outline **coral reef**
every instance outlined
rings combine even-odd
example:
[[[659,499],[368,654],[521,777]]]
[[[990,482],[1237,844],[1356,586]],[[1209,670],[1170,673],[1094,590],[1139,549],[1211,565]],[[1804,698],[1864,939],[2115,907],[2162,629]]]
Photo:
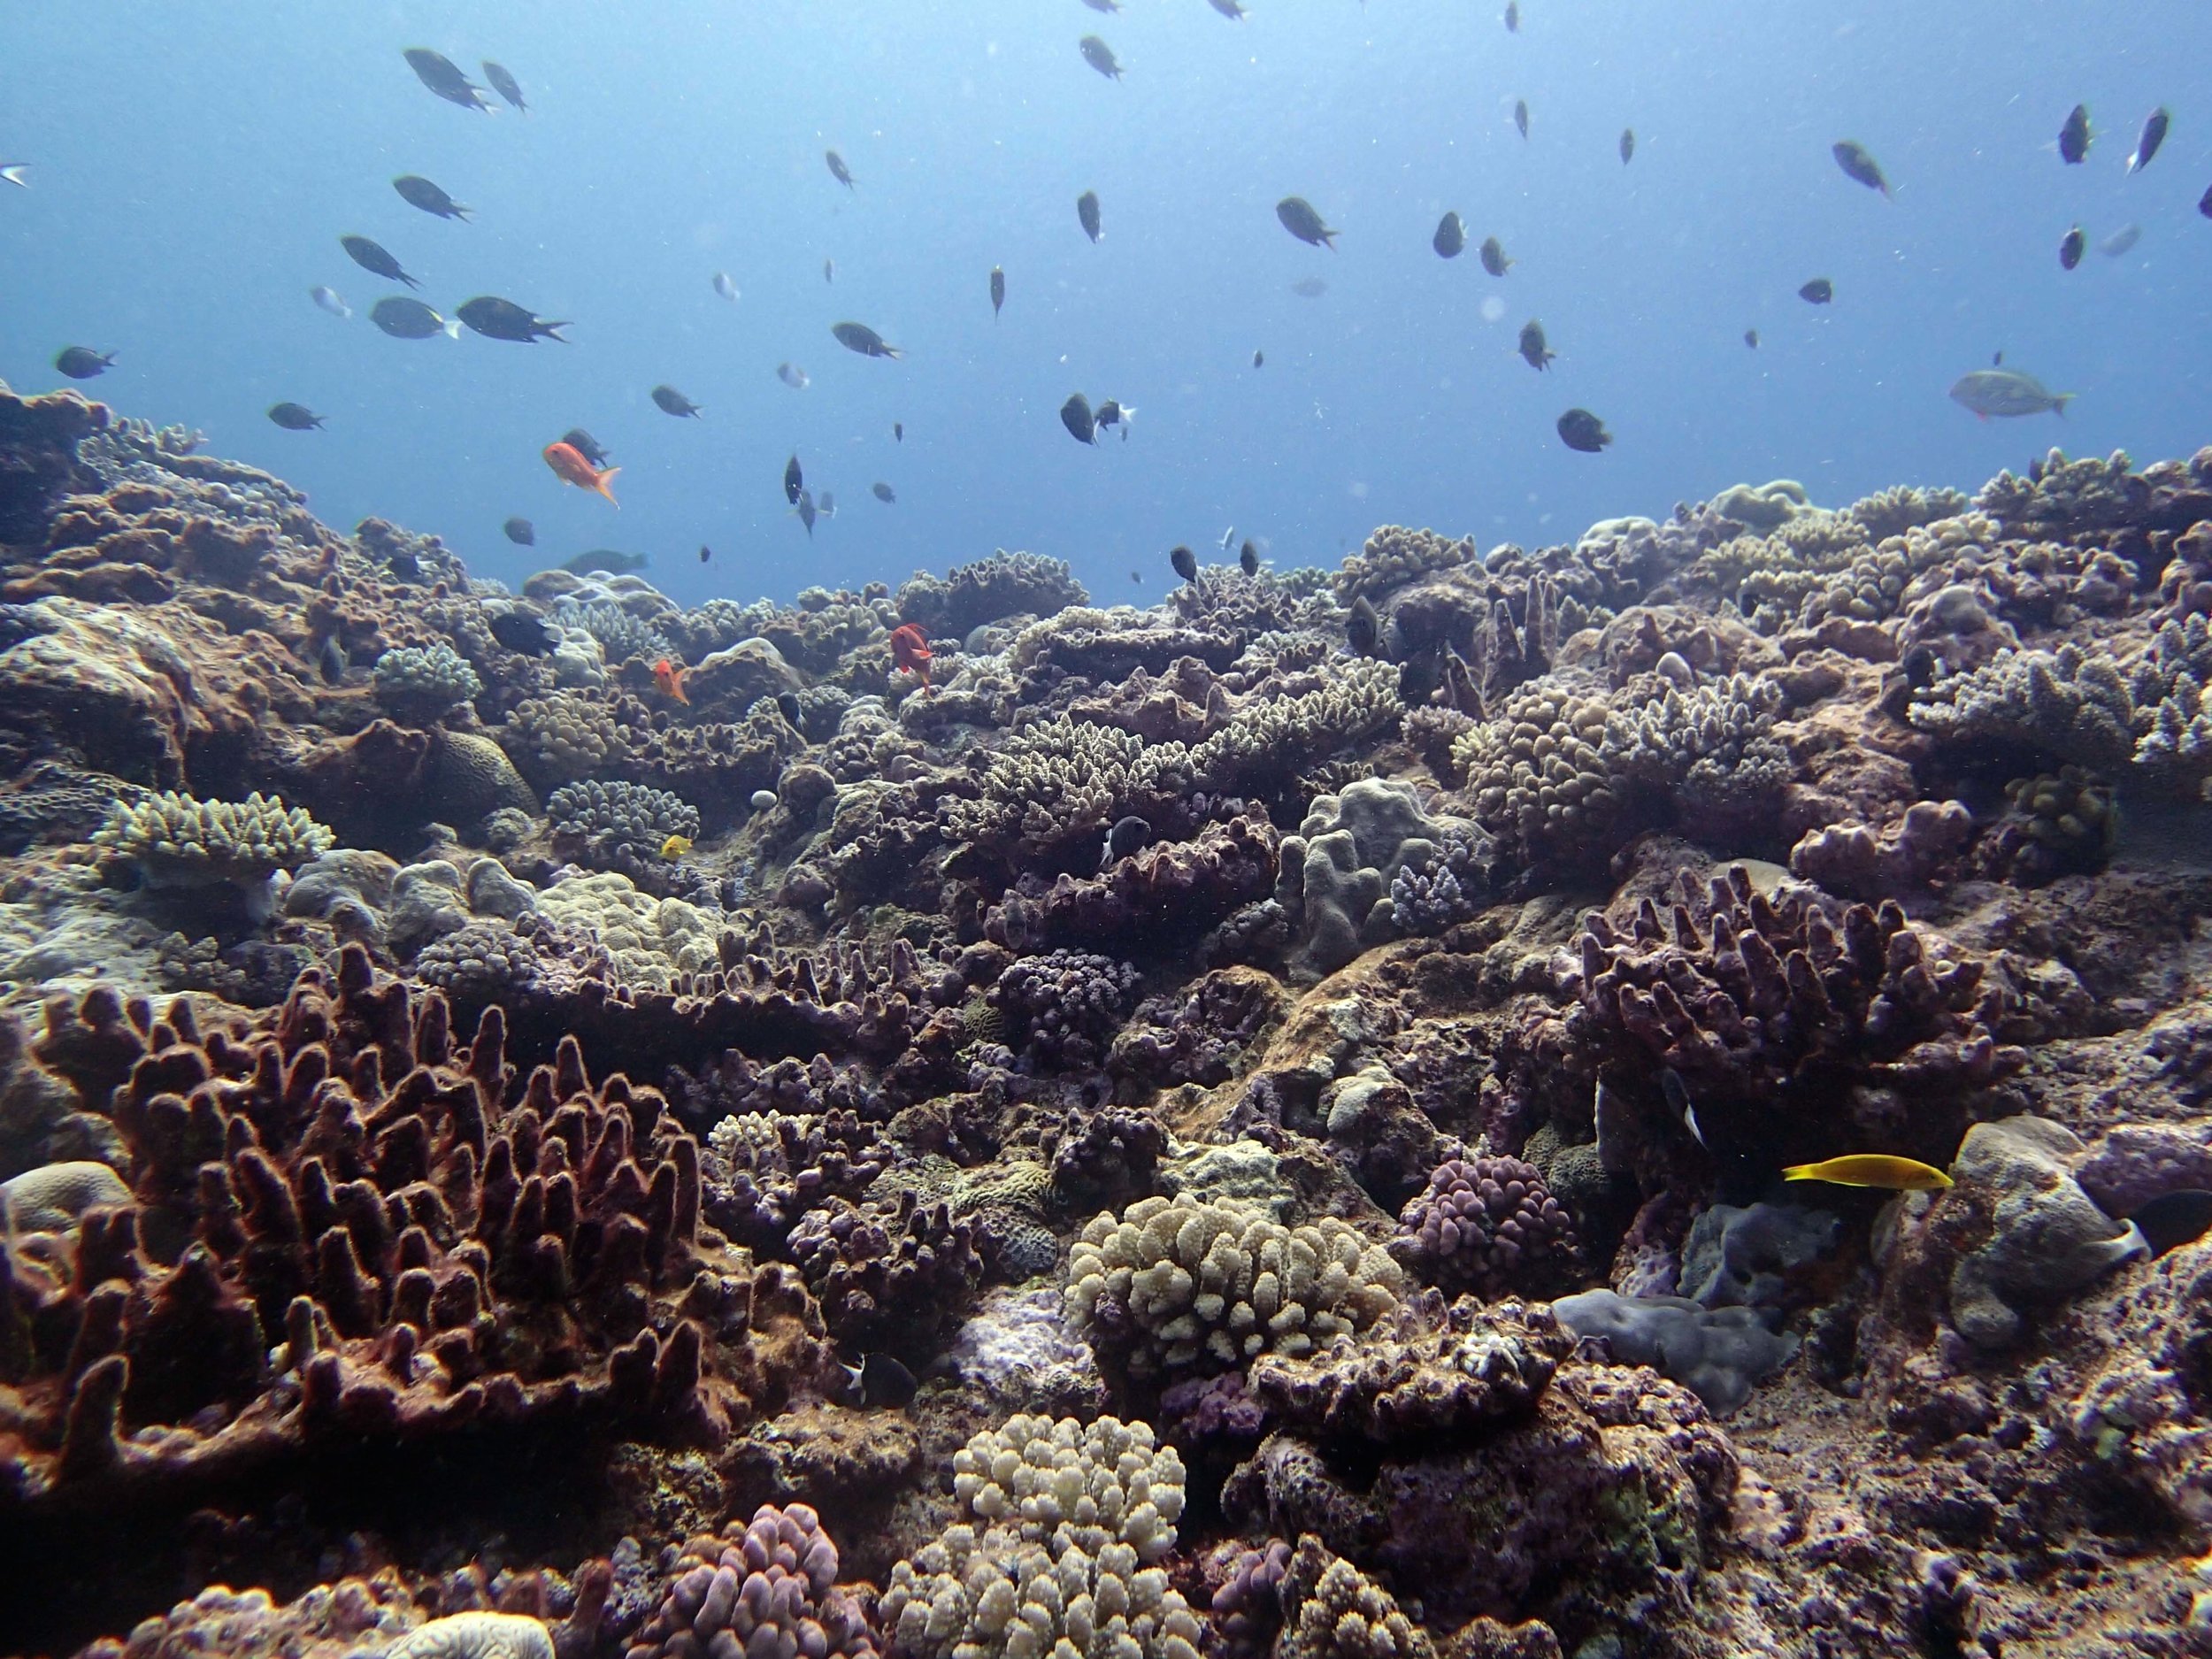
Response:
[[[397,526],[323,526],[290,487],[85,401],[0,394],[0,1621],[24,1652],[637,1659],[1470,1659],[1741,1653],[2190,1652],[2203,1645],[2212,987],[2212,453],[2150,465],[2052,456],[1980,491],[1893,488],[1834,511],[1780,480],[1531,549],[1385,526],[1336,572],[1207,565],[1154,605],[1094,605],[1061,561],[1007,550],[940,575],[683,609],[639,575],[542,571],[509,591]],[[1905,1191],[1783,1181],[1785,1168],[1854,1155]],[[904,624],[929,640],[929,687],[893,657]]]

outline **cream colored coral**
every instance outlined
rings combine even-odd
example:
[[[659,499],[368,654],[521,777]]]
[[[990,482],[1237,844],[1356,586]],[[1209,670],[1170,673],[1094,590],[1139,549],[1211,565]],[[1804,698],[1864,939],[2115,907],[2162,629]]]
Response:
[[[1149,1425],[1102,1417],[1087,1426],[1068,1417],[1056,1420],[1018,1414],[1000,1427],[979,1432],[954,1458],[956,1498],[979,1519],[1033,1542],[1050,1542],[1056,1552],[1071,1542],[1094,1555],[1110,1542],[1127,1544],[1148,1565],[1172,1550],[1184,1500],[1184,1470],[1175,1448],[1157,1443]]]
[[[92,841],[137,862],[150,882],[157,885],[261,881],[280,869],[297,867],[330,849],[335,836],[302,808],[288,808],[280,799],[256,792],[242,803],[201,800],[182,792],[165,791],[132,804],[119,803]]]
[[[557,921],[585,930],[608,952],[619,979],[629,987],[668,989],[677,972],[699,973],[718,965],[717,924],[709,913],[680,899],[655,897],[638,890],[626,875],[603,872],[572,877],[541,892],[534,906]]]
[[[1183,1467],[1173,1448],[1159,1445],[1148,1425],[1102,1417],[1091,1424],[1020,1415],[975,1435],[954,1458],[956,1497],[987,1529],[963,1523],[894,1568],[878,1612],[896,1652],[914,1659],[1196,1659],[1202,1624],[1156,1563],[1172,1549],[1184,1500]]]
[[[386,1649],[382,1659],[554,1659],[555,1649],[549,1632],[540,1620],[518,1615],[472,1610],[434,1619],[416,1629]]]
[[[1304,1592],[1296,1602],[1278,1650],[1284,1659],[1434,1659],[1433,1643],[1399,1608],[1394,1598],[1348,1562],[1327,1554],[1317,1539],[1310,1535],[1302,1539],[1284,1589],[1294,1595]],[[1310,1575],[1324,1559],[1317,1580]]]
[[[1116,1338],[1117,1352],[1133,1375],[1240,1365],[1263,1352],[1302,1355],[1337,1336],[1362,1331],[1396,1305],[1401,1270],[1382,1248],[1340,1220],[1286,1227],[1257,1205],[1183,1197],[1143,1199],[1117,1218],[1110,1211],[1093,1219],[1071,1249],[1064,1305],[1071,1325],[1087,1333],[1094,1328],[1101,1302],[1125,1306],[1137,1332],[1125,1348]]]

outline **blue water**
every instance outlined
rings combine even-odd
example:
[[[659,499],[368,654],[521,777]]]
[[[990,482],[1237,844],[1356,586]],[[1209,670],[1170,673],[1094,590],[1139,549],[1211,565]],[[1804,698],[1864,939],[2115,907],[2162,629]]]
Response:
[[[2212,111],[2193,93],[2212,34],[2201,4],[1798,5],[1525,0],[1519,35],[1502,27],[1502,0],[1258,0],[1240,24],[1194,0],[1133,0],[1110,18],[1071,0],[964,0],[959,4],[741,0],[630,7],[13,5],[0,13],[0,160],[31,162],[29,190],[0,187],[0,375],[22,390],[59,385],[51,356],[70,342],[119,353],[91,392],[290,479],[337,525],[373,512],[448,538],[479,572],[509,580],[591,546],[648,552],[654,581],[684,602],[887,580],[1016,547],[1065,557],[1102,600],[1157,597],[1172,542],[1210,546],[1232,522],[1282,565],[1334,561],[1386,520],[1536,543],[1747,480],[1794,475],[1829,504],[1901,480],[1972,485],[2058,442],[2077,453],[2186,454],[2212,435],[2212,377],[2205,373],[2212,228],[2194,208],[2212,173]],[[490,292],[572,323],[571,344],[390,340],[366,321],[384,284],[339,250],[345,231],[382,241],[442,310]],[[2078,398],[2066,418],[1979,423],[1944,394],[1994,350]],[[532,111],[473,114],[433,98],[400,57],[413,44],[514,70]],[[576,423],[613,452],[621,510],[556,482],[538,452]],[[1073,389],[1138,407],[1132,437],[1079,448],[1056,413]],[[807,539],[778,484],[793,450],[840,508]],[[419,172],[478,211],[474,224],[440,222],[400,201],[388,180]],[[1293,242],[1272,209],[1296,192],[1343,233],[1336,252]],[[1601,457],[1567,452],[1553,424],[1571,403],[1595,410],[1617,439]],[[1893,181],[1893,202],[1848,181],[1828,152],[1844,136],[1864,142]],[[2143,116],[2164,102],[2174,130],[2146,173],[2122,173]],[[2077,99],[2100,131],[2086,165],[2062,166],[2053,141]],[[864,360],[829,336],[848,318],[874,326],[907,360]],[[1526,319],[1540,318],[1561,359],[1539,376],[1512,349]],[[1428,245],[1445,208],[1467,221],[1470,251],[1447,265]],[[287,398],[326,415],[326,432],[281,432],[261,411]],[[705,407],[703,420],[671,419],[647,396],[666,380]],[[1482,273],[1472,245],[1494,233],[1518,262],[1502,280]],[[1085,241],[1072,204],[1086,188],[1102,198],[1105,240]],[[1095,31],[1127,69],[1110,83],[1077,55]],[[2078,220],[2093,249],[2070,275],[2055,250]],[[2142,242],[2116,261],[2093,244],[2132,221]],[[501,537],[510,513],[536,521],[534,552]],[[320,282],[354,306],[347,323],[310,303]],[[1816,274],[1837,287],[1824,311],[1795,297]],[[986,277],[1006,268],[1007,310],[994,324]],[[858,179],[849,195],[823,164],[833,146]],[[774,377],[786,359],[813,377],[802,393]]]

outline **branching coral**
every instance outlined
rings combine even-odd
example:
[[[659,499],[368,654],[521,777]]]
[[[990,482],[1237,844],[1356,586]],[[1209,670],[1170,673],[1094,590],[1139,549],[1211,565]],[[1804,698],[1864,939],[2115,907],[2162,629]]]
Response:
[[[1182,1197],[1144,1199],[1120,1214],[1103,1213],[1088,1224],[1070,1254],[1067,1316],[1102,1354],[1139,1377],[1237,1367],[1264,1352],[1302,1355],[1337,1336],[1363,1331],[1395,1305],[1402,1274],[1388,1255],[1347,1225],[1332,1218],[1288,1228],[1256,1205]]]
[[[334,835],[302,809],[256,792],[242,803],[202,801],[180,792],[165,791],[133,804],[119,804],[93,841],[137,864],[150,887],[188,887],[212,885],[257,886],[280,869],[297,868],[330,849]]]

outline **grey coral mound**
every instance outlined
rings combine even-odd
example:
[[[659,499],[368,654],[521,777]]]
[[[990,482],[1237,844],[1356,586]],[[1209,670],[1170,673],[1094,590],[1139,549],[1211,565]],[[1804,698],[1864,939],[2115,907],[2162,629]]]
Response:
[[[1187,1195],[1143,1199],[1117,1217],[1110,1212],[1094,1217],[1071,1250],[1064,1306],[1071,1321],[1104,1356],[1110,1351],[1136,1377],[1237,1368],[1263,1352],[1302,1356],[1339,1336],[1361,1333],[1396,1307],[1402,1272],[1384,1249],[1334,1217],[1296,1227],[1285,1226],[1262,1206],[1229,1200],[1203,1201]]]
[[[243,803],[204,802],[182,792],[165,791],[132,805],[119,804],[106,824],[92,837],[95,842],[137,863],[150,887],[256,886],[278,871],[306,864],[331,849],[335,836],[301,808],[288,808],[280,799],[255,793]]]
[[[1291,963],[1297,977],[1317,979],[1351,962],[1362,950],[1400,936],[1408,920],[1437,921],[1463,893],[1470,913],[1486,888],[1478,850],[1487,840],[1467,820],[1429,816],[1410,785],[1365,778],[1314,800],[1297,835],[1283,838],[1276,899],[1299,930],[1302,942]],[[1398,915],[1398,900],[1418,898],[1415,918]],[[1450,882],[1448,898],[1439,878]]]
[[[2120,1262],[2147,1251],[2139,1232],[2107,1216],[2078,1185],[2071,1171],[2086,1149],[2063,1125],[2034,1117],[2021,1116],[1976,1125],[1968,1131],[1953,1166],[1956,1195],[1987,1208],[1991,1233],[1985,1242],[1957,1261],[1950,1279],[1952,1321],[1968,1340],[1986,1349],[2004,1347],[2024,1333],[2027,1314],[2088,1285]]]
[[[132,1201],[132,1191],[119,1174],[105,1164],[78,1160],[36,1166],[0,1184],[0,1230],[19,1233],[64,1231],[76,1225],[86,1211],[97,1206],[129,1204]]]
[[[547,1627],[539,1620],[518,1615],[485,1611],[467,1611],[434,1619],[412,1631],[383,1652],[382,1659],[554,1659],[555,1648]]]
[[[1019,1415],[977,1434],[955,1457],[955,1493],[962,1510],[988,1529],[964,1521],[893,1570],[878,1610],[895,1652],[910,1659],[1196,1659],[1202,1624],[1157,1563],[1173,1548],[1184,1501],[1183,1468],[1174,1448],[1157,1444],[1149,1425],[1102,1417],[1089,1425]]]
[[[1604,1337],[1617,1363],[1648,1365],[1694,1391],[1717,1415],[1730,1412],[1747,1400],[1755,1384],[1784,1365],[1795,1353],[1797,1339],[1769,1330],[1755,1310],[1739,1307],[1709,1310],[1679,1297],[1625,1297],[1605,1288],[1557,1299],[1551,1305],[1555,1318],[1580,1337]]]
[[[388,649],[378,657],[373,669],[376,700],[390,710],[403,717],[434,718],[459,703],[471,701],[483,690],[483,682],[469,664],[448,644],[441,643],[428,647],[404,647]]]

